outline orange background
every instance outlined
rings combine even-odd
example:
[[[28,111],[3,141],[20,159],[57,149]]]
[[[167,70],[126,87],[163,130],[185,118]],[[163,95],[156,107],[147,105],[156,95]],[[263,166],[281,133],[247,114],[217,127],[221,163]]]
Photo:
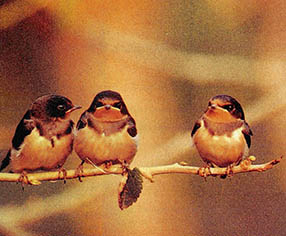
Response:
[[[185,161],[192,165],[201,166],[202,162],[190,144],[190,133],[195,120],[199,118],[205,109],[209,98],[218,94],[228,94],[238,99],[243,106],[246,117],[254,133],[250,154],[257,156],[257,163],[267,162],[286,153],[285,122],[286,109],[285,56],[286,23],[285,19],[286,5],[282,0],[259,1],[209,0],[190,1],[176,0],[157,1],[147,0],[136,1],[57,0],[11,0],[0,3],[0,115],[0,149],[8,150],[16,126],[31,102],[43,94],[56,93],[69,97],[74,103],[87,109],[95,95],[102,90],[111,89],[120,92],[137,124],[140,141],[139,149],[132,166],[153,166]],[[144,180],[143,191],[137,202],[122,212],[117,205],[117,190],[121,176],[104,176],[84,179],[83,183],[71,179],[65,186],[62,182],[52,183],[43,183],[39,186],[27,186],[23,192],[19,184],[0,183],[1,218],[0,226],[7,222],[29,234],[48,235],[234,235],[282,235],[286,233],[285,197],[286,179],[284,168],[286,164],[283,160],[275,169],[261,173],[239,174],[230,179],[208,178],[206,182],[198,176],[173,174],[156,176],[154,184]],[[74,153],[64,166],[68,169],[74,168],[81,162]],[[79,118],[81,111],[73,112],[74,122]]]

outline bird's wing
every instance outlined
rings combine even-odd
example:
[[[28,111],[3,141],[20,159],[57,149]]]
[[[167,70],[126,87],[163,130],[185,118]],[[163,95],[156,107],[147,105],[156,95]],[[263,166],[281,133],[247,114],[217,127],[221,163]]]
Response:
[[[127,128],[128,134],[132,137],[136,137],[137,135],[137,130],[135,120],[130,116],[128,120],[128,130]]]
[[[243,134],[245,139],[248,146],[249,149],[251,145],[251,136],[253,135],[252,131],[247,123],[245,121],[244,125],[244,129],[242,131]]]
[[[191,133],[191,137],[193,137],[193,136],[200,127],[201,127],[200,120],[196,121],[196,122]]]
[[[18,125],[15,132],[14,136],[12,140],[12,145],[14,149],[19,150],[20,147],[24,140],[26,136],[30,134],[35,127],[35,123],[31,118],[30,110],[28,110]]]
[[[0,167],[0,171],[1,171],[7,167],[9,165],[10,161],[11,150],[9,150],[5,158],[3,159]]]
[[[77,127],[76,125],[77,130],[79,130],[83,128],[87,125],[87,113],[86,115],[87,111],[85,111],[81,116],[78,122],[77,123]]]
[[[30,134],[35,127],[34,121],[31,119],[30,110],[28,110],[18,125],[15,132],[14,136],[12,140],[12,147],[17,150],[19,150],[21,145],[23,142],[26,136]],[[0,172],[1,171],[8,166],[10,162],[11,150],[9,150],[6,156],[2,161],[0,168]]]

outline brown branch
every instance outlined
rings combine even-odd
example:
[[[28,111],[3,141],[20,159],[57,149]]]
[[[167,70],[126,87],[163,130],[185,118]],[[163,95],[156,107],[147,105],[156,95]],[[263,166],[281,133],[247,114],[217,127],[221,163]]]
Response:
[[[0,173],[0,182],[19,182],[19,180],[23,179],[23,182],[27,184],[35,185],[39,185],[42,181],[52,181],[70,179],[74,179],[79,177],[78,171],[76,170],[67,170],[65,171],[50,171],[46,172],[28,173],[23,176],[23,174],[15,173]],[[83,169],[81,174],[80,176],[81,178],[86,177],[88,177],[100,175],[121,174],[123,173],[123,169],[122,169],[121,165],[114,165],[110,167],[110,168],[102,170],[99,168],[89,168]]]
[[[231,175],[240,173],[251,172],[255,171],[260,172],[265,171],[271,169],[282,160],[282,156],[279,158],[263,164],[252,164],[256,157],[251,156],[243,161],[238,165],[231,168],[217,168],[200,167],[188,166],[184,163],[177,163],[169,165],[149,167],[140,167],[138,168],[143,176],[153,182],[153,178],[155,175],[176,173],[185,174],[193,174],[198,175],[204,177],[211,176],[224,175],[226,174]],[[62,172],[57,171],[34,173],[27,173],[24,179],[24,183],[33,185],[37,185],[41,183],[41,181],[53,181],[67,179],[71,179],[78,178],[78,172],[75,170],[67,170],[65,177]],[[107,169],[102,167],[98,168],[89,168],[83,169],[83,172],[81,173],[81,177],[88,177],[100,175],[120,174],[124,173],[121,165],[113,165]],[[5,182],[17,182],[21,179],[22,175],[14,173],[0,173],[0,181]]]
[[[263,164],[251,164],[255,160],[255,156],[251,156],[241,162],[240,165],[232,167],[231,169],[227,168],[223,168],[215,167],[217,168],[200,167],[186,166],[185,163],[177,163],[169,165],[164,166],[152,167],[143,167],[139,168],[143,176],[151,181],[153,180],[153,176],[163,174],[177,173],[186,174],[193,174],[198,175],[204,177],[210,176],[227,175],[225,174],[231,175],[248,172],[253,172],[255,171],[260,172],[268,170],[273,168],[273,166],[281,162],[283,155],[279,158]]]

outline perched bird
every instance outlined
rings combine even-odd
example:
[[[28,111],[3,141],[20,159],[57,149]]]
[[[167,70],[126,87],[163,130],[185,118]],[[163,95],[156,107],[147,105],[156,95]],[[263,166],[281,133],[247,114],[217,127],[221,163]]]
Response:
[[[77,128],[74,146],[75,151],[82,160],[81,167],[84,162],[87,162],[95,166],[98,166],[102,164],[123,164],[129,165],[135,156],[137,149],[137,131],[135,121],[129,113],[125,104],[120,94],[114,91],[106,90],[108,91],[103,91],[97,94],[90,106],[81,116],[77,124]]]
[[[237,100],[230,96],[226,95],[217,95],[209,100],[208,107],[206,111],[198,121],[194,125],[191,135],[193,139],[193,142],[197,149],[203,161],[206,162],[209,167],[231,167],[239,164],[242,159],[248,156],[248,152],[251,144],[251,138],[252,132],[245,120],[243,109]]]
[[[65,162],[68,156],[72,152],[73,144],[73,130],[74,122],[69,117],[70,113],[75,110],[81,108],[80,106],[74,106],[70,100],[65,97],[57,95],[46,95],[41,97],[40,97],[33,102],[18,125],[12,140],[12,147],[3,161],[0,168],[0,172],[11,163],[11,171],[16,173],[31,172],[38,170],[49,170],[61,168]]]

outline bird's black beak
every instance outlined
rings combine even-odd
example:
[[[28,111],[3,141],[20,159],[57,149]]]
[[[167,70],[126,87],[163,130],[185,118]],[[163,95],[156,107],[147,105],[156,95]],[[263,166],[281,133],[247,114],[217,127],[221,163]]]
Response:
[[[110,110],[111,106],[112,105],[106,105],[104,106],[106,110]]]
[[[213,104],[208,107],[211,109],[216,109],[217,106]]]
[[[74,105],[76,106],[74,106],[68,110],[67,109],[66,113],[70,113],[74,111],[75,110],[83,108],[80,106]]]

